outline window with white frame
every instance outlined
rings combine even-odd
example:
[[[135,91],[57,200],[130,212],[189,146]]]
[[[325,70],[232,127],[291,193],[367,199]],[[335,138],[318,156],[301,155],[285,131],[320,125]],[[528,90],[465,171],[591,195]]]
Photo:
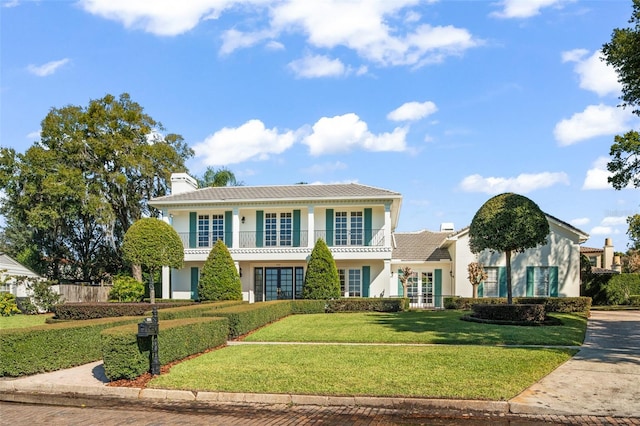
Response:
[[[341,295],[344,297],[361,297],[362,281],[362,273],[361,269],[338,269],[339,281],[340,281]]]
[[[499,297],[498,269],[499,268],[493,267],[485,267],[484,269],[488,277],[483,281],[483,297]]]
[[[264,220],[264,228],[265,246],[291,246],[293,233],[292,214],[291,212],[286,212],[284,213],[265,213]]]
[[[213,214],[212,217],[212,243],[214,243],[218,240],[224,241],[224,215],[220,214]]]
[[[364,221],[362,211],[353,211],[349,212],[345,211],[335,212],[334,227],[334,244],[337,246],[356,245],[363,245],[364,237],[363,239],[364,231],[363,227]]]
[[[210,222],[209,215],[198,215],[198,235],[197,239],[198,243],[198,247],[210,247]]]

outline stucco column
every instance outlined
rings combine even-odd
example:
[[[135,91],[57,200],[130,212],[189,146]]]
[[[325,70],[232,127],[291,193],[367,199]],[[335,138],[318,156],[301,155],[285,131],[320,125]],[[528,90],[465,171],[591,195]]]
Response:
[[[388,281],[389,285],[384,289],[384,297],[386,298],[391,296],[391,292],[394,287],[393,288],[394,282],[394,277],[391,276],[391,260],[389,259],[385,259],[382,273],[382,277],[386,277]]]
[[[232,248],[239,248],[239,240],[240,224],[239,209],[235,206],[232,211],[233,214],[232,219]]]
[[[166,266],[162,266],[162,298],[165,299],[170,299],[173,297],[170,293],[170,268]]]
[[[314,206],[310,205],[308,208],[308,226],[307,235],[308,233],[307,240],[308,240],[307,245],[309,248],[313,248],[315,244],[315,227],[314,210]]]
[[[391,218],[391,203],[385,203],[384,226],[384,246],[388,247],[392,247],[391,232],[391,225],[392,227]]]

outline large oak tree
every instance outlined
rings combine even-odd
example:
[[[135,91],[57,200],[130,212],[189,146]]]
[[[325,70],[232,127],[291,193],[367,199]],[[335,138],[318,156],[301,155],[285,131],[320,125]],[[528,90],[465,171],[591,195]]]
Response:
[[[85,107],[73,105],[52,109],[42,121],[40,137],[23,155],[7,148],[0,148],[0,186],[6,189],[0,210],[6,217],[4,245],[18,258],[31,260],[39,271],[54,279],[98,280],[121,269],[121,245],[125,233],[134,222],[142,217],[157,214],[148,204],[148,199],[167,194],[171,173],[186,171],[185,161],[194,154],[179,134],[163,134],[163,126],[147,114],[141,106],[124,93],[117,97],[109,95],[93,100]]]

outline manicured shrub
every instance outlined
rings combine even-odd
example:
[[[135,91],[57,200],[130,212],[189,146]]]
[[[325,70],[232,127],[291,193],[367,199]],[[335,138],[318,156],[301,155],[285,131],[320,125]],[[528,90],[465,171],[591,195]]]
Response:
[[[336,299],[340,297],[340,284],[339,277],[336,265],[332,255],[324,240],[318,239],[310,256],[307,267],[304,280],[303,295],[303,299]]]
[[[197,303],[187,306],[180,306],[159,310],[158,315],[160,320],[165,320],[185,318],[192,318],[201,317],[205,314],[215,310],[237,305],[247,304],[247,302],[239,301],[220,301],[216,302],[203,302]]]
[[[99,360],[102,355],[100,348],[100,332],[105,329],[120,325],[139,322],[141,317],[119,317],[98,319],[83,321],[70,321],[62,323],[25,328],[0,330],[0,377],[6,376],[15,377],[52,371],[76,366]]]
[[[515,304],[540,304],[544,306],[546,312],[589,312],[591,305],[591,298],[587,297],[548,297],[528,298],[513,298]],[[479,304],[490,304],[495,305],[506,304],[507,298],[478,298],[478,299],[458,297],[448,297],[444,299],[444,305],[446,309],[471,310],[474,305]]]
[[[206,350],[223,345],[227,341],[228,329],[228,320],[224,318],[188,318],[175,320],[159,321],[158,349],[161,366],[169,363]],[[108,329],[101,332],[101,348],[106,376],[111,380],[126,379],[133,379],[149,371],[151,352],[151,338],[145,338],[137,337],[137,324],[132,324]]]
[[[291,314],[302,314],[321,313],[325,313],[326,301],[322,300],[290,300],[291,308]]]
[[[407,298],[343,298],[339,299],[329,300],[326,303],[326,312],[330,313],[339,312],[361,312],[365,311],[386,312],[397,312],[404,311],[408,307],[409,299]]]
[[[124,316],[139,316],[148,314],[151,310],[151,305],[148,303],[119,303],[100,302],[96,303],[68,303],[54,306],[55,319],[64,320],[80,320]],[[183,304],[177,303],[163,303],[157,305],[160,311],[177,306],[183,306]]]
[[[470,315],[474,318],[493,321],[517,322],[536,323],[543,323],[545,319],[545,310],[543,304],[474,304],[472,307],[473,313]]]
[[[16,298],[13,294],[9,293],[2,292],[0,295],[0,316],[12,316],[20,312],[17,305]]]
[[[109,293],[109,300],[113,300],[119,302],[141,302],[145,293],[145,285],[132,277],[124,276],[119,276],[114,279],[113,286]]]
[[[291,314],[292,312],[290,301],[270,301],[254,304],[246,304],[233,306],[205,313],[206,316],[217,316],[229,318],[229,338],[236,338]]]
[[[613,305],[618,305],[629,304],[630,298],[631,295],[640,294],[640,274],[636,273],[631,274],[619,274],[612,276],[606,285],[605,292],[608,304]]]
[[[632,295],[630,296],[629,297],[629,305],[633,306],[637,306],[640,307],[640,295]]]
[[[232,258],[226,246],[222,240],[218,240],[211,250],[208,257],[203,266],[200,279],[198,285],[198,292],[200,300],[205,301],[234,300],[242,300],[242,291],[240,278]]]
[[[606,305],[610,304],[607,298],[606,290],[607,284],[614,274],[594,274],[588,273],[581,285],[581,296],[590,297],[592,300],[594,305]]]

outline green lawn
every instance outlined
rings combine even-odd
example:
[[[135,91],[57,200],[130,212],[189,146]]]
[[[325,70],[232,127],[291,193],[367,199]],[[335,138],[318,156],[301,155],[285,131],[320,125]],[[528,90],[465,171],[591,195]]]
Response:
[[[468,345],[462,346],[392,346],[284,345],[254,345],[232,346],[211,352],[174,366],[169,373],[155,378],[149,383],[150,387],[159,388],[237,392],[338,395],[364,395],[505,400],[513,397],[570,358],[575,351],[563,349],[485,347]]]
[[[450,344],[479,345],[581,345],[584,339],[587,320],[582,316],[567,314],[551,314],[562,321],[564,325],[554,326],[532,327],[494,325],[475,323],[460,320],[462,311],[418,311],[398,313],[346,313],[295,315],[285,318],[246,337],[246,341],[299,342],[343,342],[366,343],[376,342],[395,343]]]
[[[13,316],[5,317],[0,317],[0,329],[23,328],[46,324],[45,323],[47,318],[50,318],[54,315],[52,314],[28,315],[18,314]]]

